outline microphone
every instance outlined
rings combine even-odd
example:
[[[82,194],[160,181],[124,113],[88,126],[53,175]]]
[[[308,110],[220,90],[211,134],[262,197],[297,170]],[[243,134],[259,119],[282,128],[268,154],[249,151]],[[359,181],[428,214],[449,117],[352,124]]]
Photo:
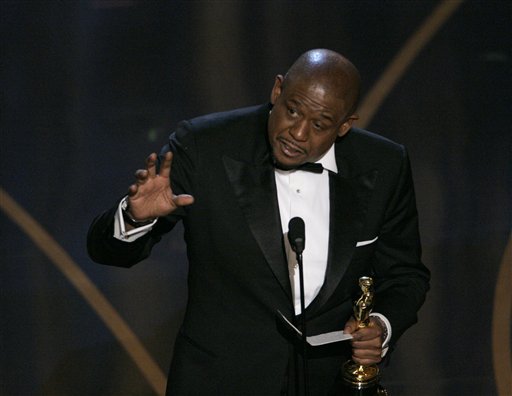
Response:
[[[293,251],[298,255],[302,254],[305,248],[305,225],[303,219],[299,217],[293,217],[289,222],[289,227],[288,238]]]
[[[292,249],[296,254],[299,273],[300,302],[301,308],[302,340],[303,355],[302,357],[303,365],[304,391],[305,396],[309,396],[309,378],[308,365],[306,317],[304,291],[304,277],[302,253],[305,248],[305,225],[303,219],[299,217],[294,217],[289,222],[288,238]]]

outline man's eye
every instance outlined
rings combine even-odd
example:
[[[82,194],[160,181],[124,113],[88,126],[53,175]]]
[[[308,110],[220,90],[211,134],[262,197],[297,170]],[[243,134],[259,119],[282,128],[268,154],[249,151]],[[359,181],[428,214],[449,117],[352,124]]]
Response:
[[[315,129],[321,130],[323,129],[323,125],[319,123],[313,123],[313,125]]]
[[[297,114],[297,111],[296,110],[292,108],[288,108],[288,113],[293,116]]]

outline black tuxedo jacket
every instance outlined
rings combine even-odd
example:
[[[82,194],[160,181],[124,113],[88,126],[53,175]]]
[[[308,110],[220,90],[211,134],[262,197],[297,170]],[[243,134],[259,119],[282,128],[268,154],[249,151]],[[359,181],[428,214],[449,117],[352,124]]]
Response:
[[[241,395],[276,395],[283,391],[291,394],[296,380],[294,340],[284,331],[276,316],[276,310],[293,319],[293,306],[273,169],[267,137],[268,105],[200,117],[180,124],[163,151],[173,150],[174,156],[171,172],[171,183],[175,193],[187,193],[195,196],[195,203],[159,220],[151,232],[133,243],[120,242],[112,237],[115,207],[94,220],[89,233],[88,246],[91,257],[96,261],[111,265],[130,266],[147,257],[153,245],[179,221],[183,220],[189,261],[188,300],[186,313],[175,347],[168,387],[168,394]],[[414,322],[428,287],[429,272],[421,262],[416,207],[408,157],[403,147],[369,132],[354,128],[334,145],[339,174],[330,174],[331,217],[328,262],[324,285],[316,298],[306,309],[308,334],[341,330],[352,313],[353,300],[359,294],[358,279],[362,275],[372,276],[376,284],[374,311],[384,314],[391,321],[393,333],[392,343]],[[313,349],[309,353],[311,395],[328,394],[346,357],[346,344]]]

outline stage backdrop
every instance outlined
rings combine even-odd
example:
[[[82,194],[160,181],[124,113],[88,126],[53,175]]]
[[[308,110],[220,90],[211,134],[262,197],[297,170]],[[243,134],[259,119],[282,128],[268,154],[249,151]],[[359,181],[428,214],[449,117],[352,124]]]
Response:
[[[49,1],[1,1],[0,6],[1,84],[0,187],[1,395],[161,395],[173,349],[173,341],[185,307],[187,266],[181,228],[163,240],[150,258],[131,269],[110,268],[92,263],[85,250],[86,231],[93,217],[110,206],[125,193],[134,173],[149,153],[160,148],[177,122],[190,116],[266,102],[276,74],[285,72],[288,65],[302,52],[319,46],[345,53],[359,68],[364,82],[360,125],[408,146],[415,178],[425,262],[432,272],[432,286],[418,324],[403,335],[382,379],[393,395],[503,395],[512,393],[510,378],[511,264],[504,251],[510,242],[512,199],[510,104],[511,94],[511,3],[507,1],[196,1],[192,2],[120,0]]]

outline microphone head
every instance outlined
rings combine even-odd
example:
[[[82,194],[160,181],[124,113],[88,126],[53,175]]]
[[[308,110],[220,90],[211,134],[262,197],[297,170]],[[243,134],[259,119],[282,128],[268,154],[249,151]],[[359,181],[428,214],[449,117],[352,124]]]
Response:
[[[298,254],[301,254],[305,248],[305,225],[303,219],[299,217],[295,217],[290,220],[289,225],[288,238],[293,251],[294,251]]]

